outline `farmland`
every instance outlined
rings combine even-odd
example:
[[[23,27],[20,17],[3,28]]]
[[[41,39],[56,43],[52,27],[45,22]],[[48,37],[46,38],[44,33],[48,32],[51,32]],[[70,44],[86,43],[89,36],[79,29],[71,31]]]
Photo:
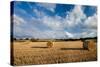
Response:
[[[89,44],[88,47],[89,49],[88,50],[84,50],[83,47],[83,42],[79,40],[77,41],[63,41],[53,42],[53,46],[50,48],[48,48],[46,44],[48,43],[46,42],[33,42],[29,40],[25,40],[27,41],[18,42],[20,41],[15,41],[11,44],[14,46],[10,48],[13,50],[12,55],[12,61],[11,59],[12,65],[21,65],[36,64],[34,65],[39,64],[49,64],[62,63],[77,62],[92,61],[96,61],[97,59],[97,46],[96,42],[93,44]]]

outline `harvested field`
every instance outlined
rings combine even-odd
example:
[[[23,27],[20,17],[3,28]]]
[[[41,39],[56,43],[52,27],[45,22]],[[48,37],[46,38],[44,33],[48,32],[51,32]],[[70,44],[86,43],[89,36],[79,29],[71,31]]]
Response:
[[[18,42],[14,41],[12,45],[13,45],[12,50],[13,48],[12,59],[13,59],[12,62],[13,65],[21,65],[36,64],[50,64],[61,63],[76,62],[91,61],[96,61],[97,59],[97,52],[96,43],[92,44],[89,44],[88,46],[89,50],[84,50],[83,47],[83,42],[79,40],[80,41],[65,41],[57,42],[53,42],[53,46],[50,48],[47,47],[47,42],[32,42],[28,40],[24,42]],[[91,47],[92,45],[92,49],[90,49]]]

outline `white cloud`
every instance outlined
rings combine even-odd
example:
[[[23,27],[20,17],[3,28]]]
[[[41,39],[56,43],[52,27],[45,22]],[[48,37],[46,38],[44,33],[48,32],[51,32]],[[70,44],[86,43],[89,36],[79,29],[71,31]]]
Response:
[[[44,16],[42,20],[43,23],[50,28],[54,30],[62,30],[63,28],[63,26],[60,19],[62,17],[56,16],[54,17]]]
[[[58,38],[56,39],[63,38],[61,39],[66,38],[73,38],[88,37],[97,36],[97,16],[96,14],[93,16],[87,18],[83,11],[84,9],[83,10],[82,6],[78,5],[80,6],[75,6],[73,10],[66,15],[66,18],[62,18],[62,17],[56,15],[51,17],[52,16],[47,16],[45,13],[45,12],[40,11],[36,9],[33,9],[33,13],[34,11],[35,13],[39,18],[31,18],[31,23],[33,23],[33,25],[27,22],[27,24],[24,19],[18,16],[14,15],[14,22],[18,25],[25,23],[26,23],[25,26],[30,25],[28,29],[20,28],[21,30],[18,31],[21,32],[25,34],[25,35],[29,35],[35,38],[40,38],[44,39],[51,38]],[[78,25],[80,25],[80,24],[84,25],[86,27],[83,32],[77,32],[77,31],[73,33],[74,32],[68,32],[67,29],[70,29],[71,30]],[[42,6],[51,11],[55,11],[54,10],[56,6],[54,3],[54,5],[52,4],[48,5],[50,4],[42,4],[40,3],[37,5]],[[51,29],[49,30],[41,31],[41,29],[39,29],[35,26],[41,25],[42,23],[43,25],[48,27],[49,28]],[[83,20],[86,22],[81,21]],[[17,29],[16,30],[18,33]],[[25,32],[22,32],[23,31]]]
[[[45,14],[41,20],[42,23],[43,21],[43,25],[44,24],[53,30],[52,32],[44,32],[46,36],[45,37],[47,36],[48,37],[46,33],[48,33],[48,35],[54,36],[51,38],[60,38],[58,37],[62,38],[60,37],[67,38],[65,37],[70,38],[76,38],[85,37],[89,37],[96,36],[97,32],[94,32],[92,29],[92,28],[97,28],[97,16],[95,15],[91,17],[89,17],[87,18],[83,11],[83,10],[82,6],[78,5],[80,6],[75,6],[73,10],[70,12],[69,13],[66,17],[67,18],[63,18],[59,16],[49,17],[51,16],[45,16]],[[65,28],[70,29],[74,29],[71,27],[74,27],[80,24],[84,25],[88,28],[83,31],[85,32],[76,33],[78,32],[74,33],[68,32],[69,31],[64,32],[64,30]],[[84,24],[82,20],[86,21],[84,22]],[[90,32],[86,30],[88,30],[89,28]],[[96,29],[94,30],[97,31]],[[64,33],[59,33],[62,32]],[[54,34],[55,33],[57,34]]]
[[[63,27],[66,27],[70,29],[70,30],[74,28],[72,27],[76,27],[77,25],[81,25],[80,24],[85,26],[85,27],[81,29],[85,29],[83,30],[85,31],[78,33],[77,32],[72,34],[72,37],[78,38],[83,37],[92,37],[97,36],[97,16],[95,13],[93,16],[87,17],[86,16],[83,11],[84,10],[82,6],[75,6],[73,10],[71,11],[73,12],[69,12],[69,13],[66,17],[66,19],[64,19],[64,24],[65,26]],[[83,20],[85,21],[82,21]],[[89,31],[88,32],[88,30],[89,30]],[[69,34],[69,36],[70,36],[70,35]]]
[[[93,37],[97,36],[97,32],[93,32],[89,33],[87,37]]]
[[[75,26],[82,22],[81,20],[86,19],[86,16],[83,12],[82,6],[78,5],[80,6],[75,6],[73,10],[71,12],[70,11],[68,15],[66,15],[66,18],[63,18],[59,16],[53,16],[55,17],[46,16],[45,13],[44,15],[42,11],[34,10],[34,11],[37,15],[43,17],[41,18],[41,22],[42,22],[52,29],[59,30],[61,30],[65,28],[70,28]],[[40,2],[39,6],[41,4]]]
[[[85,20],[83,24],[84,28],[83,27],[84,31],[85,32],[80,33],[81,37],[93,37],[97,36],[97,15],[95,13],[94,15],[89,17],[86,19]]]
[[[45,16],[45,13],[44,12],[37,9],[33,9],[33,13],[35,13],[38,18],[41,18]]]
[[[80,20],[86,19],[86,15],[83,13],[83,9],[82,6],[78,5],[76,6],[75,6],[73,10],[71,11],[73,12],[69,12],[69,13],[66,17],[66,19],[64,19],[64,23],[66,23],[63,25],[67,25],[69,27],[73,27],[77,25],[83,21]]]
[[[56,5],[57,4],[51,3],[37,3],[37,5],[41,6],[53,12],[55,11]]]
[[[25,23],[26,23],[24,19],[14,14],[13,16],[13,20],[14,24],[19,25]]]
[[[73,38],[75,36],[71,33],[67,32],[65,32],[66,34],[69,38]]]
[[[42,34],[41,31],[37,30],[39,31],[33,32],[33,36],[36,38],[45,39],[52,39],[50,38],[55,39],[61,39],[59,38],[63,39],[68,37],[67,36],[65,32],[63,31],[58,31],[50,30],[42,31]],[[35,33],[35,34],[34,35],[34,33]],[[41,36],[40,37],[40,35],[41,35]]]
[[[81,37],[93,37],[97,36],[97,30],[95,30],[89,29],[89,31],[87,30],[81,33]]]
[[[88,28],[93,29],[97,29],[97,15],[96,14],[92,15],[94,16],[88,17],[84,23],[84,25]]]
[[[13,30],[14,36],[21,36],[22,37],[26,35],[26,38],[28,36],[32,36],[32,34],[30,33],[32,33],[34,28],[32,27],[29,26],[31,25],[27,26],[28,24],[28,22],[24,19],[22,17],[18,16],[15,14],[13,16],[13,21],[12,19],[13,25]],[[30,28],[26,28],[26,26],[28,27]]]

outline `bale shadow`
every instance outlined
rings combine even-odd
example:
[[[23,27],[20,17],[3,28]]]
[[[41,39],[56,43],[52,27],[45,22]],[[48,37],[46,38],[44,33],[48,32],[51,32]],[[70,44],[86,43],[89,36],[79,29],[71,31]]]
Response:
[[[49,48],[47,47],[42,47],[38,46],[34,46],[30,48]]]
[[[61,50],[86,50],[83,48],[61,48]]]

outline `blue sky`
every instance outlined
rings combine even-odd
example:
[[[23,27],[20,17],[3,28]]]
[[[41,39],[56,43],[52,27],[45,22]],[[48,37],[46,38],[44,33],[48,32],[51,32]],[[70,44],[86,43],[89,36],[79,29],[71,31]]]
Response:
[[[76,38],[93,37],[97,36],[97,10],[96,6],[76,5],[68,4],[64,4],[48,3],[31,2],[15,1],[11,3],[15,4],[13,6],[13,12],[12,14],[14,26],[13,33],[14,31],[14,37],[19,38],[27,38],[25,37],[31,38],[48,39],[53,39]]]

